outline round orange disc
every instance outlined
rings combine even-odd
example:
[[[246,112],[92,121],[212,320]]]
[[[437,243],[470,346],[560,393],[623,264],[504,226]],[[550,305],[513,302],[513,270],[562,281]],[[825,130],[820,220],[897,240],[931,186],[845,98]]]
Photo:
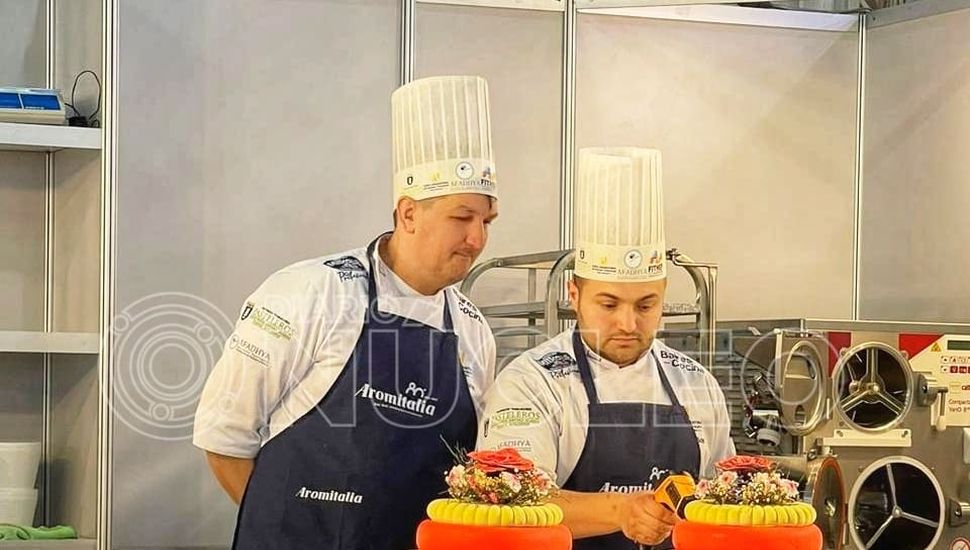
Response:
[[[674,527],[673,540],[676,550],[709,550],[715,548],[741,548],[763,550],[823,550],[823,540],[821,531],[814,525],[789,527],[785,526],[765,527],[729,526],[715,525],[686,521],[681,521]]]
[[[572,537],[570,531],[563,525],[544,527],[504,527],[459,525],[425,520],[419,526],[417,532],[417,546],[419,550],[491,550],[495,549],[512,550],[570,550],[572,546]]]

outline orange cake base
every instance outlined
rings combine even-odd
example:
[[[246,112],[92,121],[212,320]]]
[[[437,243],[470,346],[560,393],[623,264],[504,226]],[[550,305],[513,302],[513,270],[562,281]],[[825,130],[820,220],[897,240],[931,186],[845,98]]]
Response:
[[[822,532],[814,525],[798,526],[791,527],[787,526],[757,527],[717,525],[685,521],[681,521],[675,527],[673,534],[673,542],[676,550],[701,550],[741,548],[763,550],[821,550],[823,546]]]
[[[543,527],[506,527],[462,525],[424,520],[419,526],[417,532],[417,545],[419,550],[491,550],[495,549],[510,550],[570,550],[572,546],[571,532],[563,525]]]

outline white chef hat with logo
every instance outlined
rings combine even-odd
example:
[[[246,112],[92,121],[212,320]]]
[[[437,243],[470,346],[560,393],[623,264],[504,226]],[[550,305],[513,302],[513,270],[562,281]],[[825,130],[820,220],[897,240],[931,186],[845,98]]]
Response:
[[[613,282],[646,282],[666,278],[664,217],[662,191],[661,152],[651,149],[626,147],[622,148],[587,148],[580,150],[574,199],[576,204],[574,217],[575,275],[583,278]]]
[[[439,76],[416,80],[397,89],[392,95],[392,116],[394,195],[395,204],[404,196],[418,200],[460,193],[475,193],[497,197],[492,145],[488,89],[486,80],[477,76]]]

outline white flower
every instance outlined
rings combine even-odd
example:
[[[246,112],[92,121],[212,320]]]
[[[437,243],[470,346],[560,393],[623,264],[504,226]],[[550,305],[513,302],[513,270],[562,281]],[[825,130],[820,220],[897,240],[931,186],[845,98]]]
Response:
[[[508,472],[502,472],[499,476],[502,481],[514,494],[519,492],[522,489],[521,484],[518,478],[512,474]]]
[[[451,487],[456,487],[460,486],[464,483],[465,469],[464,465],[458,465],[453,467],[447,475],[446,480],[447,485]]]
[[[772,483],[772,477],[767,473],[763,472],[759,472],[752,476],[752,483],[757,484],[767,485]]]

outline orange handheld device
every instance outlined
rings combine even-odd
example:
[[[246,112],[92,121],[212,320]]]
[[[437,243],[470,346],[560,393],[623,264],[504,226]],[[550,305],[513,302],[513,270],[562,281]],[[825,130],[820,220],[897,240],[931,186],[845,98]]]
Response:
[[[654,497],[656,501],[663,505],[682,518],[684,518],[684,509],[688,503],[697,499],[694,497],[695,489],[695,483],[692,477],[688,474],[671,474],[664,478],[656,488]]]

